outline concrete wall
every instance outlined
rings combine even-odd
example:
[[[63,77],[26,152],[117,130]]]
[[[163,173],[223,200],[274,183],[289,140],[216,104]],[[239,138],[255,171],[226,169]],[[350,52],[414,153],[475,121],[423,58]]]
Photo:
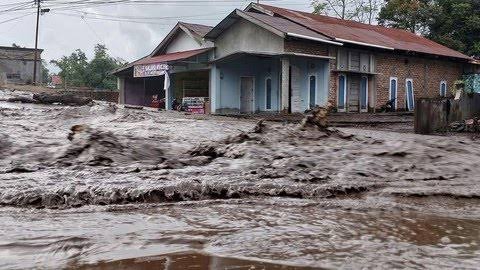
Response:
[[[33,79],[34,61],[30,60],[0,59],[0,77],[5,79],[7,83],[32,83]],[[37,61],[37,82],[42,82],[41,63],[40,61]],[[18,74],[20,78],[7,78],[14,74]]]
[[[166,54],[171,53],[183,51],[193,50],[202,48],[202,46],[194,39],[188,35],[183,31],[178,31],[178,33],[175,37],[166,48]]]
[[[418,99],[416,103],[415,120],[415,132],[421,134],[428,134],[448,131],[450,122],[462,121],[480,117],[480,94],[475,93],[471,95],[463,95],[460,100],[456,100],[444,98],[424,98]]]
[[[119,103],[119,91],[96,90],[86,90],[82,91],[76,90],[60,90],[59,93],[66,94],[72,94],[77,96],[88,97],[94,100],[105,101],[115,103]]]
[[[220,58],[229,54],[240,51],[273,53],[280,53],[284,52],[284,42],[283,38],[264,29],[248,21],[242,19],[233,25],[215,40],[216,52],[216,58]]]

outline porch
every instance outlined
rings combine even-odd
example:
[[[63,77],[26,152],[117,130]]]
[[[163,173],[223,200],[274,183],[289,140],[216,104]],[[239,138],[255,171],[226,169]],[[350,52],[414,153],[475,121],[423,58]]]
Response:
[[[238,52],[212,62],[211,77],[212,112],[216,114],[240,114],[263,113],[269,114],[282,113],[301,113],[318,105],[323,106],[328,103],[329,69],[329,63],[330,57],[294,54],[277,54]]]

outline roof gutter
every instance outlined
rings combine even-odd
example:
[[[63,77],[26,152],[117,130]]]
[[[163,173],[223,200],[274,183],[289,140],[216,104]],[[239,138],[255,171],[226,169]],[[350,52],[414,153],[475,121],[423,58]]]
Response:
[[[304,35],[293,33],[286,33],[287,36],[289,36],[304,39],[326,43],[335,45],[339,46],[343,46],[343,43],[327,40],[325,39],[312,37]]]
[[[336,41],[342,42],[354,44],[364,46],[377,48],[389,50],[393,51],[394,49],[395,48],[389,47],[378,45],[367,43],[355,41],[344,39],[339,38],[335,38]]]

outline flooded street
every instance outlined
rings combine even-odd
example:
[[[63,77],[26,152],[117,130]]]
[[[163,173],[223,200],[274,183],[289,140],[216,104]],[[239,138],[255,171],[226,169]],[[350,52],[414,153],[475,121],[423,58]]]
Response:
[[[248,120],[210,116],[190,116],[177,113],[132,110],[103,103],[78,107],[10,103],[0,101],[0,262],[0,269],[310,269],[348,268],[476,269],[480,263],[480,143],[465,137],[440,137],[356,129],[319,130],[275,123],[258,124]],[[0,90],[0,100],[19,94]]]

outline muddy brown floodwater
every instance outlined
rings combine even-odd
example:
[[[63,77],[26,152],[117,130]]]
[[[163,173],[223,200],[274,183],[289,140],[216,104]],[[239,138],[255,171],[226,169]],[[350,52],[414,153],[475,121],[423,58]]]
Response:
[[[253,121],[211,116],[189,116],[177,113],[131,110],[101,102],[81,107],[0,102],[0,269],[303,269],[346,268],[477,269],[480,264],[480,144],[468,138],[429,136],[357,129],[325,130],[270,123],[259,125]],[[0,99],[29,94],[2,90]]]

